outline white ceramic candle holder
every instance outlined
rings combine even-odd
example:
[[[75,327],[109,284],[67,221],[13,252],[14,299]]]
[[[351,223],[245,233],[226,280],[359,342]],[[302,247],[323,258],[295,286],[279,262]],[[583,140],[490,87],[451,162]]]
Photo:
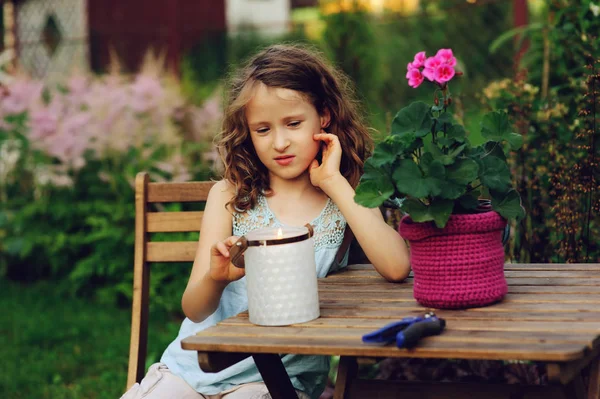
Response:
[[[232,262],[237,266],[246,268],[249,319],[253,324],[268,326],[287,325],[306,322],[318,318],[320,314],[312,227],[308,225],[302,228],[288,227],[273,227],[252,231],[238,241],[231,251]]]

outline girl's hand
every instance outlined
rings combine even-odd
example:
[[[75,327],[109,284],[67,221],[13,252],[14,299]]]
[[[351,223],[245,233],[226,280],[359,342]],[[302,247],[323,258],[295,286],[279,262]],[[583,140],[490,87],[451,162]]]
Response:
[[[322,188],[323,183],[333,177],[341,176],[340,169],[340,165],[342,153],[341,145],[337,136],[329,133],[322,132],[313,136],[314,140],[318,140],[322,141],[322,162],[320,165],[317,159],[313,160],[309,168],[311,182],[314,186]]]
[[[215,281],[227,283],[238,280],[245,275],[245,269],[236,267],[231,263],[229,250],[235,243],[239,237],[231,236],[226,239],[218,242],[213,245],[210,252],[211,257],[210,262],[210,268],[209,273],[211,278]]]

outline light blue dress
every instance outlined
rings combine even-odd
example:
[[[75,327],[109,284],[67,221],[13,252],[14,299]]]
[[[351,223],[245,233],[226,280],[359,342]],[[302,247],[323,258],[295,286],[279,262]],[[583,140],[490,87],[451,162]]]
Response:
[[[263,380],[251,357],[217,373],[203,372],[199,367],[196,352],[181,349],[181,340],[248,309],[245,277],[228,285],[224,291],[220,302],[215,312],[201,323],[195,323],[187,318],[183,322],[177,338],[168,346],[161,359],[173,373],[181,377],[198,392],[205,394],[217,394],[238,385]],[[318,277],[325,277],[329,272],[346,266],[348,254],[347,250],[343,262],[336,263],[335,258],[343,239],[347,221],[333,202],[328,200],[320,215],[310,223],[314,226],[315,256]],[[312,398],[317,399],[324,389],[329,368],[329,358],[325,356],[285,355],[282,360],[294,387],[306,393]],[[258,228],[284,226],[271,211],[264,196],[259,196],[256,207],[246,212],[233,214],[233,234],[237,236],[245,235],[249,232]]]

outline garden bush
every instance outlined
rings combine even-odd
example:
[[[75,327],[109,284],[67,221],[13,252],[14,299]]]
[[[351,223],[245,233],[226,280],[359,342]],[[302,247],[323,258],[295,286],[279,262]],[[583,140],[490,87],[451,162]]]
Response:
[[[516,77],[494,82],[486,88],[484,102],[510,111],[515,123],[525,138],[525,143],[513,161],[514,177],[528,215],[515,229],[509,256],[519,262],[598,262],[600,258],[600,148],[598,144],[600,137],[596,119],[600,108],[600,43],[597,36],[600,31],[600,8],[588,0],[569,2],[565,0],[553,0],[547,5],[539,21],[533,21],[527,28],[510,32],[501,37],[494,47],[509,44],[517,33],[526,34],[530,48]]]
[[[220,112],[216,99],[207,102],[202,108],[191,107],[186,103],[176,78],[162,73],[159,60],[149,60],[138,74],[128,77],[115,72],[102,76],[74,75],[61,84],[51,85],[19,75],[6,87],[0,106],[0,237],[0,277],[28,281],[47,279],[63,282],[56,288],[71,293],[90,295],[104,302],[127,302],[131,294],[134,231],[134,181],[137,171],[148,171],[153,181],[206,180],[214,173],[202,154],[210,154],[210,132],[217,128]],[[166,309],[178,310],[182,291],[190,268],[164,267],[153,276],[151,290],[159,298],[153,302]]]

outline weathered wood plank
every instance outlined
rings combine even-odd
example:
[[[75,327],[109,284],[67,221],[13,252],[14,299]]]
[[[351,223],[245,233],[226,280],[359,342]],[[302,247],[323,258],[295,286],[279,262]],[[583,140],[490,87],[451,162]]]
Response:
[[[598,309],[598,304],[594,303],[527,303],[501,302],[494,305],[477,308],[465,309],[464,313],[479,312],[497,312],[502,313],[509,312],[534,312],[538,311],[551,312],[585,313],[594,311]],[[342,308],[353,309],[362,312],[370,310],[401,311],[406,309],[411,310],[426,309],[414,300],[405,302],[375,302],[358,298],[351,300],[344,298],[333,300],[320,300],[320,305],[321,309],[329,309]]]
[[[557,277],[556,278],[510,277],[506,279],[508,286],[596,286],[600,285],[600,277],[575,278],[565,279]],[[379,275],[358,275],[353,272],[346,274],[337,274],[326,277],[327,284],[338,284],[349,285],[361,283],[363,284],[382,283],[386,282],[392,285]],[[413,278],[408,277],[404,282],[395,284],[412,284]],[[442,281],[439,285],[443,286]]]
[[[147,220],[147,231],[151,233],[156,232],[199,232],[203,215],[204,212],[151,212],[146,214]]]
[[[524,311],[502,312],[487,312],[484,310],[473,312],[438,310],[434,310],[439,317],[448,318],[453,317],[464,320],[471,320],[482,319],[503,321],[518,322],[525,320],[536,321],[555,321],[578,322],[586,320],[600,320],[600,312],[566,312],[558,313],[545,310],[538,312]],[[392,320],[414,315],[422,315],[427,308],[411,309],[366,309],[359,312],[351,308],[321,308],[321,318],[380,318]]]
[[[147,262],[189,262],[193,261],[195,256],[198,245],[198,242],[192,241],[187,242],[147,242]]]
[[[319,290],[329,292],[351,292],[352,294],[366,292],[380,292],[384,291],[405,292],[412,292],[413,288],[413,283],[391,283],[386,281],[376,282],[364,282],[356,281],[345,285],[335,284],[329,284],[328,279],[319,279]],[[524,286],[514,285],[508,287],[508,292],[511,293],[543,294],[550,293],[554,295],[581,294],[600,294],[600,286],[561,286],[561,289],[557,291],[555,287],[551,286]]]
[[[558,271],[562,270],[567,271],[593,271],[600,272],[600,264],[596,263],[565,264],[530,264],[506,263],[504,268],[507,270],[531,270]]]
[[[493,331],[538,333],[542,332],[584,334],[600,334],[600,321],[582,321],[575,323],[559,321],[522,321],[515,323],[485,319],[473,320],[464,320],[460,318],[446,318],[449,328],[458,331]],[[352,329],[368,329],[373,330],[384,326],[389,321],[381,319],[362,319],[358,318],[354,319],[319,318],[310,322],[293,325],[293,327],[312,328],[316,329],[321,328]],[[219,325],[255,327],[247,318],[234,317],[220,322]]]
[[[343,298],[343,302],[355,302],[368,301],[374,304],[381,302],[393,303],[394,302],[414,302],[412,290],[404,290],[400,291],[362,292],[359,293],[353,292],[352,295],[348,295]],[[516,294],[508,293],[503,300],[503,303],[553,303],[557,302],[555,294]],[[562,303],[573,303],[600,304],[600,293],[595,295],[591,294],[586,295],[576,294],[562,294],[560,301]],[[339,300],[340,296],[340,292],[334,292],[322,291],[319,295],[320,300]]]
[[[567,332],[557,333],[548,331],[535,334],[529,332],[515,331],[455,330],[448,326],[445,331],[434,339],[440,342],[454,342],[464,344],[472,343],[509,344],[517,343],[526,345],[576,343],[584,345],[591,349],[598,345],[600,337],[593,333],[571,333]],[[263,327],[250,329],[246,326],[219,325],[201,334],[203,336],[210,336],[226,338],[231,337],[243,337],[250,338],[261,337],[269,341],[303,338],[310,339],[333,339],[350,342],[360,341],[363,335],[374,330],[369,328],[363,328],[343,329],[330,327],[324,328],[312,328],[299,326],[285,327]],[[382,323],[379,327],[383,327],[386,323]]]
[[[209,191],[216,182],[200,181],[195,182],[170,183],[149,183],[147,187],[147,202],[152,203],[175,202],[199,202],[206,201]]]
[[[476,342],[447,341],[439,340],[439,336],[424,338],[415,349],[399,349],[392,346],[367,346],[360,341],[360,337],[356,337],[354,341],[326,338],[293,337],[282,339],[273,338],[268,340],[261,336],[249,337],[238,337],[206,336],[201,332],[197,335],[186,338],[182,341],[182,348],[189,350],[255,353],[288,353],[312,355],[329,355],[375,357],[406,357],[451,358],[501,360],[565,361],[569,361],[582,357],[587,350],[586,344],[574,343],[506,343]]]
[[[600,263],[590,263],[568,264],[541,264],[509,263],[505,263],[504,268],[507,271],[528,270],[553,271],[600,271]],[[347,270],[371,270],[375,271],[374,267],[370,264],[355,264],[351,265],[348,265]]]
[[[582,278],[591,278],[600,279],[600,270],[596,271],[579,271],[561,270],[553,271],[531,270],[514,270],[512,271],[505,271],[504,273],[505,277],[510,278],[547,278],[551,279]]]

